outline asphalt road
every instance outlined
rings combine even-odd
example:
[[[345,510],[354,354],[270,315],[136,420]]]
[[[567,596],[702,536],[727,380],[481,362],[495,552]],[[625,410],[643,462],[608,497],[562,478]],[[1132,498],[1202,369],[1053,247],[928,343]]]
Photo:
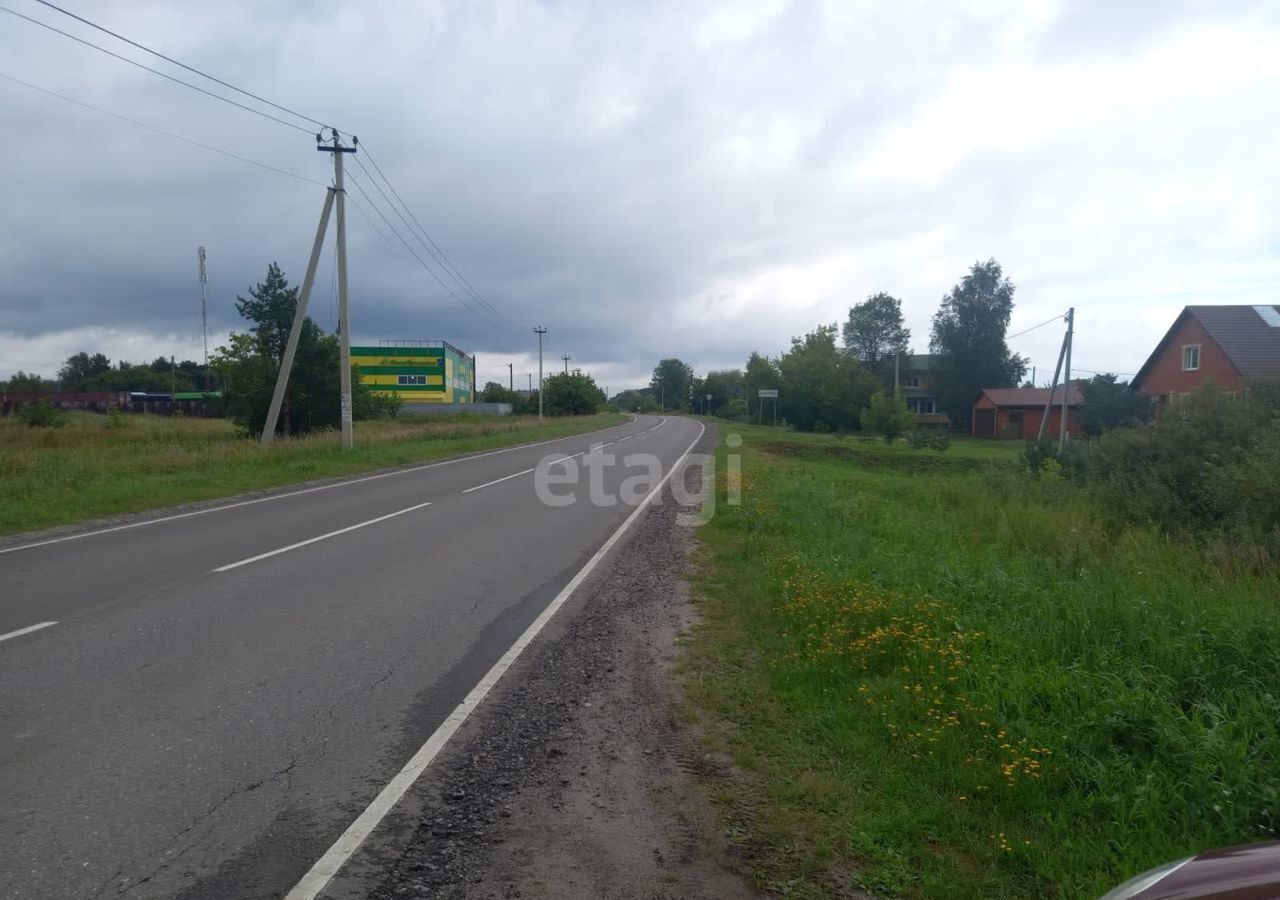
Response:
[[[577,455],[602,442],[618,464],[598,469],[596,493],[617,497],[619,485],[646,470],[625,455],[650,454],[666,471],[698,437],[696,421],[640,416],[635,422],[585,435],[220,507],[144,525],[0,552],[0,898],[175,897],[275,897],[290,889],[631,512],[632,505],[592,503],[587,476],[552,489],[575,502],[555,507],[538,499],[532,470],[543,457]],[[6,637],[46,621],[58,624]]]

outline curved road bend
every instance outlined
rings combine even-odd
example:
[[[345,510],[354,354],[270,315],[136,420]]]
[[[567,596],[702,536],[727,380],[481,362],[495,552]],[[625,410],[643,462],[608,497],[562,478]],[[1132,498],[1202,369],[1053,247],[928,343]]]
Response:
[[[632,506],[591,504],[587,481],[553,488],[576,502],[552,507],[538,500],[531,471],[545,455],[577,455],[602,442],[620,463],[603,470],[602,487],[609,494],[644,470],[621,465],[625,454],[652,454],[666,472],[701,433],[696,421],[642,416],[633,422],[593,433],[275,497],[139,526],[0,552],[0,898],[187,897],[275,897],[292,887],[631,512]]]

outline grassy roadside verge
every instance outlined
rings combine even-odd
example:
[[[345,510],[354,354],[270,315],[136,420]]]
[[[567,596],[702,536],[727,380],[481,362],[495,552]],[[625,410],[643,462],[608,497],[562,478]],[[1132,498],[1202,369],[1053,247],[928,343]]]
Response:
[[[355,450],[343,453],[333,433],[277,441],[265,452],[226,421],[139,416],[127,417],[122,427],[111,427],[105,417],[84,413],[72,415],[64,428],[30,429],[11,419],[0,420],[0,534],[71,523],[97,517],[148,510],[316,479],[354,474],[387,467],[582,433],[627,420],[618,414],[552,419],[539,426],[536,417],[493,418],[476,416],[357,423]]]
[[[704,529],[699,594],[705,620],[692,637],[685,678],[692,710],[714,746],[731,754],[745,778],[715,788],[727,822],[746,847],[755,883],[786,898],[841,896],[852,886],[887,897],[1095,897],[1136,871],[1210,847],[1275,837],[1280,811],[1280,577],[1225,578],[1196,551],[1141,529],[1106,527],[1068,484],[1025,478],[994,451],[977,467],[962,459],[915,461],[906,451],[863,444],[839,452],[835,440],[809,441],[742,427],[742,504],[728,505],[725,451],[720,449],[717,513]]]

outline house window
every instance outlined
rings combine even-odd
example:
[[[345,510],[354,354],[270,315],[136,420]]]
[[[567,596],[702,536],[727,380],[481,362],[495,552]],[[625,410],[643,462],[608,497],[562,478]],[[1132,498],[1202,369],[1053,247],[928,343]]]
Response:
[[[397,384],[402,386],[407,385],[426,385],[426,375],[397,375]]]
[[[1183,371],[1197,371],[1200,367],[1200,344],[1194,345],[1186,345],[1182,347],[1183,355]]]
[[[915,414],[932,414],[936,412],[935,404],[933,398],[909,398],[907,401],[908,409]]]
[[[907,375],[904,384],[908,388],[920,388],[920,380],[918,376],[914,375]]]

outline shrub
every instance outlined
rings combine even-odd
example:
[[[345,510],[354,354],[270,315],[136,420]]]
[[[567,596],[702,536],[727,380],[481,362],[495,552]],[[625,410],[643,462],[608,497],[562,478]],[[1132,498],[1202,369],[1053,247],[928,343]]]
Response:
[[[66,424],[67,418],[66,413],[60,409],[54,407],[46,401],[25,404],[18,409],[16,416],[20,422],[31,428],[55,428],[62,427]]]
[[[113,407],[107,411],[105,422],[105,426],[109,429],[124,429],[128,427],[129,423],[128,417],[121,409]]]
[[[1104,433],[1090,463],[1090,489],[1099,504],[1120,520],[1154,524],[1169,533],[1224,537],[1265,547],[1273,553],[1280,553],[1280,483],[1275,474],[1280,468],[1280,388],[1274,380],[1252,384],[1243,396],[1234,396],[1209,385],[1167,406],[1160,421],[1153,425]]]

